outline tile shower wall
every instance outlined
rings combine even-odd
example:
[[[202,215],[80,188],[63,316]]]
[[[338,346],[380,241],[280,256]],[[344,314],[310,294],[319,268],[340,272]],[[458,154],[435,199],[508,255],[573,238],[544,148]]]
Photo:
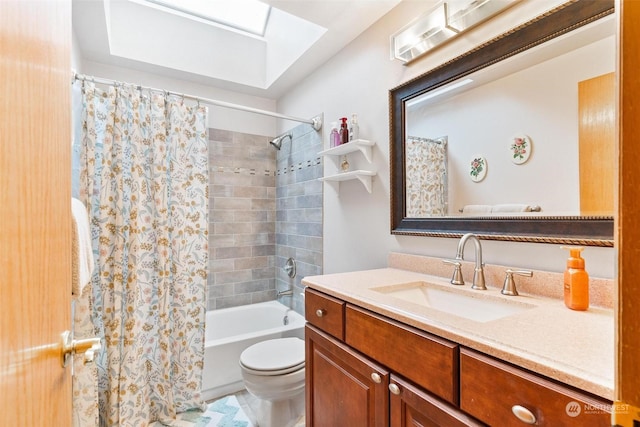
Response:
[[[322,183],[316,179],[321,177],[323,168],[318,153],[322,148],[322,132],[316,132],[310,125],[304,124],[291,129],[292,139],[284,138],[280,152],[268,143],[274,137],[253,135],[209,128],[210,178],[210,269],[208,279],[208,309],[217,309],[261,302],[276,299],[276,290],[294,289],[293,297],[285,296],[279,298],[281,302],[293,308],[300,313],[304,313],[301,280],[305,275],[322,274]],[[291,280],[283,269],[288,257],[295,258],[298,274]]]
[[[281,297],[280,301],[302,314],[304,313],[304,302],[300,294],[302,293],[301,279],[308,275],[322,274],[323,250],[322,238],[323,226],[322,202],[323,194],[322,182],[317,180],[322,176],[323,168],[318,152],[322,151],[322,132],[315,131],[310,124],[302,124],[291,130],[292,140],[284,138],[281,149],[277,154],[276,179],[276,241],[275,274],[277,291],[287,290],[293,287],[294,291],[293,297]],[[297,268],[297,274],[293,279],[288,277],[283,268],[289,257],[294,258]]]
[[[275,210],[276,180],[275,173],[276,151],[268,142],[273,138],[209,128],[210,182],[210,219],[210,254],[208,284],[208,309],[217,309],[261,302],[275,299]]]

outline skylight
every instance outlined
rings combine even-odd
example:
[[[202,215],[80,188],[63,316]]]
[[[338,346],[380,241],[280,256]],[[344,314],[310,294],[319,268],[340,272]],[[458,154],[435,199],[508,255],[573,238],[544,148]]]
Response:
[[[222,25],[261,36],[264,36],[265,31],[271,7],[268,5],[257,0],[145,0],[145,1],[169,8],[176,11],[190,15]]]

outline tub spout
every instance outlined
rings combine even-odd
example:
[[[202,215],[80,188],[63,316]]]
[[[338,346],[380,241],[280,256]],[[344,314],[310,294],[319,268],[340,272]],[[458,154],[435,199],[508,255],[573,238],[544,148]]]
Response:
[[[278,298],[282,296],[292,296],[293,294],[293,290],[291,289],[284,291],[279,291],[277,292],[277,296]]]

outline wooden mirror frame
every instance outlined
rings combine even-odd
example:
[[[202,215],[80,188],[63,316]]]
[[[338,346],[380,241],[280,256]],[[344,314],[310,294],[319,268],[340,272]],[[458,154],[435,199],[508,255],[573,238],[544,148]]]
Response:
[[[464,217],[406,218],[405,157],[404,142],[406,138],[405,127],[405,101],[517,54],[610,14],[614,13],[614,0],[574,0],[559,7],[501,35],[474,49],[416,78],[389,90],[390,128],[391,220],[391,233],[399,235],[413,235],[457,238],[466,233],[472,232],[484,239],[613,247],[613,216],[556,216]]]

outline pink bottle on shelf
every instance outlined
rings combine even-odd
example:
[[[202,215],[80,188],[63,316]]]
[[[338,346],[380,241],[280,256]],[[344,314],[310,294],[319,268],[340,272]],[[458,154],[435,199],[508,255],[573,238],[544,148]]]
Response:
[[[341,144],[341,140],[340,135],[337,128],[337,122],[332,122],[331,124],[332,126],[330,136],[330,148],[333,148]]]

